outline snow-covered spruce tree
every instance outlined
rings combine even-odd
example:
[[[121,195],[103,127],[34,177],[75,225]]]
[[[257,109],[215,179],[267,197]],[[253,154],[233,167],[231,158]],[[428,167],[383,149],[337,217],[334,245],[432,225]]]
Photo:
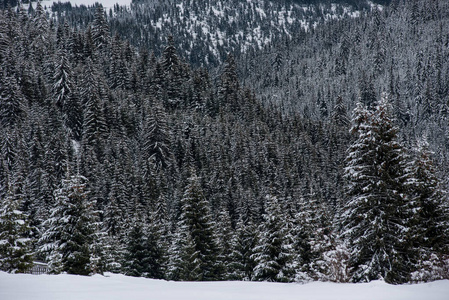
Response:
[[[93,259],[98,255],[92,247],[99,248],[94,242],[98,237],[98,223],[95,208],[95,203],[90,200],[87,188],[87,179],[79,175],[75,175],[66,180],[63,180],[61,188],[56,190],[54,194],[56,203],[51,212],[50,218],[43,223],[46,229],[40,240],[41,248],[38,250],[46,256],[51,272],[55,273],[66,272],[70,274],[88,275],[96,271],[100,271],[97,266],[93,265]]]
[[[344,242],[337,238],[332,240],[332,244],[330,250],[323,252],[323,260],[325,261],[327,273],[324,279],[329,281],[342,283],[350,281],[351,270],[349,266],[350,253]]]
[[[172,245],[170,251],[169,273],[172,279],[181,280],[199,280],[203,281],[216,280],[220,279],[219,268],[217,263],[218,249],[215,239],[215,233],[208,202],[204,197],[199,178],[195,175],[192,175],[186,188],[184,195],[181,200],[181,212]],[[198,268],[194,278],[184,278],[185,274],[181,271],[186,269],[187,266],[191,266],[191,272],[193,267]],[[188,275],[188,277],[193,277],[193,275]]]
[[[22,120],[25,114],[25,99],[15,78],[7,73],[7,66],[4,64],[0,64],[0,69],[2,69],[0,72],[0,125],[5,128],[13,126]]]
[[[163,279],[165,276],[165,244],[163,243],[161,226],[155,222],[156,218],[153,212],[146,223],[140,218],[135,218],[128,234],[127,241],[127,246],[125,252],[123,263],[125,274],[137,277],[147,277],[157,279]]]
[[[343,237],[348,242],[348,246],[351,253],[350,265],[353,269],[352,274],[352,280],[356,282],[364,282],[383,278],[390,283],[407,282],[410,269],[406,237],[409,230],[408,220],[410,216],[407,207],[407,198],[404,187],[405,175],[405,159],[404,149],[397,140],[397,129],[391,116],[391,106],[387,99],[384,95],[372,112],[359,103],[354,112],[352,132],[356,135],[356,139],[348,149],[345,172],[347,200],[342,213]]]
[[[155,212],[150,215],[146,229],[146,244],[145,244],[148,254],[148,266],[147,277],[157,279],[162,279],[165,277],[166,267],[166,254],[167,252],[165,240],[167,237],[163,235],[164,231],[163,224],[159,223],[157,219],[157,212]]]
[[[54,79],[54,83],[52,87],[52,100],[55,105],[63,112],[64,112],[67,104],[72,93],[73,85],[72,81],[73,81],[72,67],[71,66],[65,50],[60,50],[59,57],[55,70]]]
[[[0,199],[0,270],[15,273],[22,273],[28,270],[32,265],[31,239],[28,236],[31,230],[28,225],[27,216],[23,212],[19,210],[21,203],[21,197],[15,193],[14,188],[10,185],[5,196]]]
[[[147,261],[149,256],[149,254],[146,248],[146,238],[144,234],[142,221],[138,219],[135,219],[131,228],[128,234],[127,240],[127,246],[125,252],[123,266],[123,270],[126,275],[130,276],[139,277],[146,276],[148,269],[148,265]]]
[[[179,107],[181,100],[181,87],[182,83],[181,70],[181,63],[176,53],[173,36],[169,36],[167,39],[167,45],[163,52],[161,65],[163,70],[163,81],[161,82],[164,89],[163,97],[163,101],[167,108],[171,108],[171,109]]]
[[[108,196],[109,202],[104,209],[103,224],[103,230],[107,233],[105,249],[105,262],[106,264],[105,269],[110,272],[119,273],[122,269],[122,264],[123,256],[125,251],[124,238],[125,233],[124,224],[125,217],[124,214],[124,209],[121,209],[118,203],[118,186],[116,182],[113,182]]]
[[[105,117],[104,108],[104,104],[103,100],[99,91],[87,91],[83,90],[82,94],[86,101],[84,104],[83,121],[83,146],[88,146],[96,151],[97,155],[101,155],[104,142],[109,131]],[[102,90],[101,83],[99,83],[98,89]],[[86,79],[90,78],[86,74]],[[92,76],[91,78],[96,78]]]
[[[167,121],[168,118],[163,107],[159,104],[154,104],[153,110],[144,126],[143,139],[143,144],[144,158],[153,162],[156,170],[163,168],[165,168],[170,165],[172,159],[171,146],[171,135]]]
[[[429,149],[428,142],[424,138],[419,140],[413,152],[414,156],[407,169],[409,175],[406,183],[411,196],[410,207],[416,212],[411,221],[411,230],[409,234],[412,251],[415,251],[417,261],[413,261],[415,272],[412,273],[412,280],[420,282],[449,278],[448,264],[449,262],[449,217],[447,209],[444,202],[444,194],[440,180],[437,178],[434,164],[432,160],[432,153]]]
[[[218,216],[218,220],[216,228],[217,236],[217,244],[219,249],[219,253],[217,263],[220,269],[219,272],[221,275],[221,280],[227,280],[231,278],[233,273],[232,266],[232,252],[235,247],[234,242],[235,244],[234,230],[233,230],[229,213],[226,209],[223,209]]]
[[[54,83],[52,89],[52,101],[61,112],[66,130],[69,132],[72,138],[79,141],[81,137],[82,115],[82,110],[78,95],[75,92],[74,83],[73,85],[74,76],[67,52],[64,48],[58,51],[57,63],[54,76]]]
[[[17,159],[17,146],[16,148],[17,140],[17,136],[13,134],[15,132],[12,130],[7,130],[5,129],[1,131],[2,136],[2,140],[0,142],[0,152],[1,166],[5,172],[5,178],[0,178],[0,180],[5,180],[3,187],[4,189],[7,188],[7,182],[6,178],[8,177],[6,173],[12,173]],[[5,190],[2,191],[5,192]]]
[[[245,205],[236,226],[235,240],[233,243],[233,250],[231,254],[232,259],[230,267],[231,272],[230,279],[235,280],[243,280],[248,281],[253,278],[253,271],[256,265],[256,263],[253,256],[255,247],[257,246],[259,237],[257,227],[254,223],[251,216],[251,212],[249,205]]]
[[[239,84],[237,73],[237,67],[233,55],[229,54],[226,60],[224,70],[220,78],[220,84],[218,92],[218,98],[221,106],[228,107],[234,111],[238,109],[241,105],[239,102],[239,96],[238,94],[240,89]]]
[[[330,267],[324,253],[333,250],[333,243],[334,235],[329,216],[328,210],[325,205],[318,197],[315,193],[311,192],[307,197],[301,197],[298,203],[299,209],[295,216],[293,233],[295,237],[294,242],[294,248],[297,255],[297,263],[298,267],[296,281],[306,281],[311,279],[325,281],[330,279]]]
[[[92,35],[92,40],[97,49],[104,49],[109,43],[110,36],[109,28],[103,6],[100,4],[96,7],[94,19],[91,27]]]
[[[180,225],[179,223],[172,237],[172,243],[169,249],[169,257],[166,276],[168,280],[183,281],[197,281],[201,280],[201,262],[199,258],[199,251],[195,249],[195,245],[187,225]]]
[[[295,256],[293,252],[293,239],[288,224],[285,219],[286,217],[282,212],[281,205],[276,197],[272,196],[267,196],[266,211],[264,215],[264,222],[259,226],[260,238],[259,243],[254,249],[254,253],[252,257],[255,261],[256,265],[254,269],[253,279],[259,281],[286,282],[294,281],[295,275]]]

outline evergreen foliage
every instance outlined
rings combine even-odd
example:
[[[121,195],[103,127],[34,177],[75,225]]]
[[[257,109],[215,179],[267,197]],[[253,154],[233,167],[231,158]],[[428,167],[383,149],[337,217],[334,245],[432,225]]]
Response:
[[[373,111],[369,111],[360,103],[354,113],[354,124],[352,130],[357,137],[354,143],[350,146],[346,162],[345,176],[347,180],[347,191],[348,199],[344,209],[343,218],[343,234],[349,243],[351,254],[351,266],[353,270],[353,281],[368,281],[382,278],[391,283],[399,283],[407,280],[407,276],[410,272],[410,259],[414,259],[408,249],[406,237],[410,227],[409,221],[412,212],[406,208],[409,200],[405,188],[405,161],[404,150],[397,137],[397,129],[394,125],[391,112],[392,108],[385,95],[378,103]]]
[[[234,243],[231,255],[231,262],[229,266],[232,272],[230,275],[230,279],[237,280],[243,280],[248,281],[253,279],[254,273],[254,269],[256,265],[255,257],[253,256],[255,248],[258,244],[258,231],[252,220],[241,218],[237,224]]]
[[[11,185],[16,183],[11,183],[8,188],[6,195],[1,196],[0,207],[0,270],[13,273],[23,273],[29,270],[32,265],[32,259],[31,240],[29,237],[31,230],[28,224],[27,216],[20,210],[21,201],[23,201],[23,195],[20,195],[16,189]]]
[[[442,270],[447,265],[448,247],[447,235],[445,233],[448,229],[448,215],[447,206],[444,202],[444,194],[442,190],[440,181],[438,180],[427,141],[424,139],[418,141],[414,152],[414,157],[410,163],[407,170],[410,174],[406,183],[410,190],[411,199],[410,207],[415,213],[411,221],[411,229],[409,234],[411,241],[411,248],[416,254],[417,260],[412,262],[416,264],[414,267],[413,280],[418,281],[427,281],[445,278],[446,276]]]
[[[178,227],[176,239],[184,239],[181,241],[175,241],[173,247],[173,256],[179,256],[179,259],[171,264],[173,268],[181,269],[178,280],[216,280],[220,278],[218,273],[219,269],[217,261],[218,253],[218,247],[215,240],[215,232],[208,203],[204,196],[199,179],[195,174],[192,174],[181,201],[181,214],[177,226]],[[194,267],[191,274],[187,277],[183,277],[185,272],[190,269],[186,267]]]
[[[92,246],[97,238],[97,223],[94,208],[94,203],[88,197],[88,193],[86,185],[86,179],[80,175],[76,175],[67,180],[63,180],[61,188],[55,191],[56,206],[52,209],[50,217],[44,224],[46,230],[43,234],[40,240],[41,246],[40,251],[44,253],[49,262],[49,266],[54,273],[66,272],[70,274],[88,275],[92,273],[96,268],[92,260],[95,254],[92,248]]]
[[[142,226],[140,222],[136,222],[129,232],[128,243],[124,258],[124,273],[129,276],[140,277],[145,276],[147,273],[149,268],[148,264],[149,254],[146,248],[146,241],[143,230]]]
[[[261,281],[277,281],[286,282],[293,281],[295,274],[295,266],[294,264],[295,258],[292,245],[293,240],[284,216],[281,211],[282,208],[276,197],[269,196],[263,222],[259,230],[261,235],[259,243],[254,249],[253,259],[255,260],[256,265],[254,269],[254,279]]]
[[[229,214],[226,210],[222,210],[219,215],[217,222],[217,228],[214,230],[217,234],[217,239],[216,243],[218,247],[218,251],[217,264],[219,267],[219,279],[223,280],[227,280],[233,278],[233,269],[232,265],[233,261],[232,253],[235,248],[235,243],[236,241]]]

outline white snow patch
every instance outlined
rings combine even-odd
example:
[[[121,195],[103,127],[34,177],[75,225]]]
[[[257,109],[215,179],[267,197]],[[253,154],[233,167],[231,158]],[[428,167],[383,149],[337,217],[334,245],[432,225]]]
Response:
[[[76,156],[78,156],[79,155],[81,146],[79,142],[75,140],[71,140],[72,142],[72,148]]]
[[[376,281],[364,284],[342,284],[319,282],[304,284],[292,284],[257,282],[176,282],[128,277],[123,275],[109,274],[105,276],[97,275],[91,277],[68,275],[45,275],[11,274],[0,272],[0,300],[54,300],[58,299],[71,300],[85,300],[89,299],[102,300],[117,300],[122,299],[145,300],[149,299],[166,300],[231,300],[323,300],[341,299],[350,300],[419,300],[423,299],[446,300],[449,292],[449,280],[438,281],[430,283],[413,285],[389,285],[381,281]]]
[[[16,220],[15,222],[19,225],[24,225],[25,223],[25,221],[23,220]]]

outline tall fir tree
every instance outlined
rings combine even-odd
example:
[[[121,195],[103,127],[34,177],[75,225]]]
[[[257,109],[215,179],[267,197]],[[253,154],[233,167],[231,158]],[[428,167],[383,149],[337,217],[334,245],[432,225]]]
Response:
[[[51,272],[57,273],[64,272],[71,274],[88,275],[93,273],[98,268],[94,264],[93,258],[96,256],[95,249],[93,249],[94,243],[98,238],[98,228],[97,213],[95,209],[95,203],[91,201],[87,188],[86,178],[79,175],[74,175],[63,181],[61,188],[55,191],[55,195],[56,204],[52,211],[49,219],[44,222],[46,229],[40,240],[41,248],[38,250],[46,256]]]
[[[217,243],[219,250],[219,254],[217,259],[217,263],[219,267],[219,276],[221,280],[227,280],[231,278],[233,273],[232,266],[233,261],[232,255],[236,240],[234,234],[229,213],[227,210],[222,210],[218,216],[217,227],[215,231],[217,234]]]
[[[31,230],[28,224],[27,216],[20,210],[23,195],[19,192],[10,183],[5,196],[0,196],[0,270],[15,273],[23,273],[29,271],[32,265],[32,254],[30,234],[31,234]]]
[[[240,85],[238,80],[236,63],[233,55],[229,54],[226,60],[223,72],[220,78],[220,84],[218,92],[218,98],[221,106],[225,107],[229,107],[233,112],[243,105],[239,102],[239,95]]]
[[[372,112],[359,103],[354,113],[352,132],[356,135],[356,139],[349,148],[346,160],[345,177],[347,181],[347,199],[342,216],[343,230],[343,235],[349,243],[351,254],[350,265],[353,269],[352,280],[356,282],[365,282],[382,278],[391,283],[400,283],[407,280],[410,269],[410,256],[406,236],[409,229],[410,212],[407,208],[407,195],[404,188],[405,178],[405,158],[403,146],[398,142],[397,129],[392,118],[391,106],[387,99],[384,95]]]
[[[157,216],[157,211],[150,215],[146,229],[147,234],[146,235],[147,240],[145,245],[148,252],[148,268],[147,277],[157,279],[164,279],[166,271],[166,256],[167,252],[165,240],[168,236],[164,236],[164,224],[159,223]]]
[[[217,262],[217,258],[219,253],[215,238],[215,227],[212,221],[209,205],[200,186],[200,179],[194,174],[192,174],[181,201],[181,214],[178,221],[176,234],[174,239],[183,239],[178,241],[175,240],[172,246],[172,253],[174,250],[180,254],[171,253],[170,255],[179,255],[179,261],[174,261],[170,264],[169,268],[173,270],[177,268],[182,269],[187,264],[197,265],[198,270],[194,280],[208,281],[219,279],[219,267]],[[179,277],[178,280],[193,280]],[[188,261],[182,261],[187,257]]]
[[[187,225],[179,223],[172,237],[172,242],[169,251],[169,255],[166,278],[170,280],[181,281],[198,281],[202,279],[201,261],[199,257],[200,255],[199,251],[195,249],[195,245]]]
[[[295,254],[293,251],[293,238],[285,216],[282,212],[282,208],[277,198],[273,196],[267,196],[266,206],[266,212],[264,215],[264,221],[260,227],[260,237],[259,244],[255,247],[253,257],[256,264],[254,271],[253,279],[260,281],[285,282],[293,281],[295,277]]]
[[[297,253],[297,265],[299,265],[296,279],[300,281],[315,280],[326,280],[330,272],[329,267],[325,258],[325,253],[332,249],[332,229],[330,223],[328,211],[325,204],[315,193],[311,192],[305,197],[301,197],[298,203],[299,208],[294,218],[294,224],[293,233],[295,237],[294,244],[294,248]]]
[[[172,109],[180,107],[181,101],[181,92],[182,79],[181,74],[182,66],[179,58],[177,55],[175,46],[173,36],[169,36],[167,44],[163,52],[162,58],[163,80],[163,100],[166,107]]]
[[[0,124],[4,127],[11,127],[21,122],[20,121],[24,118],[26,110],[25,99],[15,77],[7,73],[7,68],[3,65],[0,64],[1,69],[0,74]]]
[[[168,118],[163,107],[158,104],[154,104],[153,110],[149,116],[148,120],[144,126],[143,139],[143,144],[144,158],[149,161],[155,164],[156,170],[168,167],[171,163],[172,159],[171,144],[171,133],[168,124]]]
[[[437,176],[428,141],[424,138],[417,142],[416,146],[413,150],[413,158],[409,164],[407,169],[408,175],[406,185],[409,189],[411,197],[409,205],[411,210],[416,211],[411,220],[411,229],[408,234],[412,251],[415,251],[415,256],[419,259],[411,262],[415,263],[412,281],[428,281],[448,278],[449,276],[447,269],[449,261],[449,237],[448,233],[449,227],[449,213],[447,205],[445,202],[445,194],[442,188],[442,184]]]
[[[235,240],[233,243],[233,247],[231,255],[232,260],[229,267],[230,269],[230,274],[229,278],[233,280],[243,280],[247,281],[252,280],[254,273],[254,269],[256,266],[256,262],[254,256],[254,250],[258,244],[259,235],[258,232],[257,227],[251,219],[243,216],[241,216],[236,226]]]
[[[103,6],[100,3],[96,8],[94,18],[92,25],[92,40],[97,49],[104,49],[109,43],[109,26],[107,22],[106,17]]]
[[[123,264],[123,270],[126,275],[130,276],[139,277],[146,276],[148,272],[148,261],[149,255],[148,250],[146,246],[146,239],[143,227],[142,220],[136,219],[130,229],[128,235],[127,240],[127,246],[125,252]]]

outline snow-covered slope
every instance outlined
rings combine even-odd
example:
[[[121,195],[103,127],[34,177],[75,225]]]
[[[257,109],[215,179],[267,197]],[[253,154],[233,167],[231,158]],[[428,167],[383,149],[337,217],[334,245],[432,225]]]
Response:
[[[121,275],[109,274],[105,277],[98,275],[90,277],[67,275],[40,275],[8,274],[0,271],[0,300],[50,300],[54,299],[75,300],[120,300],[124,299],[141,300],[243,300],[298,300],[302,299],[313,300],[321,299],[326,300],[339,299],[388,300],[447,300],[449,293],[449,280],[416,285],[405,285],[393,286],[380,281],[363,284],[341,284],[317,282],[306,284],[289,284],[258,282],[171,282],[141,278],[128,277]]]
[[[88,6],[92,6],[96,4],[94,3],[100,3],[103,7],[107,9],[112,8],[116,3],[120,6],[129,6],[132,0],[41,0],[41,4],[45,7],[51,8],[50,7],[54,4],[52,3],[62,2],[60,3],[70,2],[72,6],[79,6],[83,5]],[[35,5],[37,4],[33,1],[33,7],[37,6]]]
[[[113,7],[112,12],[113,18],[108,18],[112,34],[118,33],[136,46],[153,51],[157,54],[165,47],[167,36],[172,35],[179,55],[196,66],[217,66],[226,59],[227,53],[242,54],[249,53],[281,43],[286,43],[302,33],[327,21],[360,16],[362,9],[369,9],[368,5],[357,7],[342,3],[317,2],[313,4],[300,4],[294,1],[280,0],[207,0],[188,1],[180,0],[163,1],[155,0],[135,0],[126,8]],[[78,24],[79,20],[78,12],[74,9],[56,5],[51,8],[62,13],[68,9],[65,20],[71,24],[82,27],[84,24]],[[116,1],[126,4],[126,0],[99,0],[106,7]],[[91,0],[71,0],[72,5],[82,2],[87,5]]]

